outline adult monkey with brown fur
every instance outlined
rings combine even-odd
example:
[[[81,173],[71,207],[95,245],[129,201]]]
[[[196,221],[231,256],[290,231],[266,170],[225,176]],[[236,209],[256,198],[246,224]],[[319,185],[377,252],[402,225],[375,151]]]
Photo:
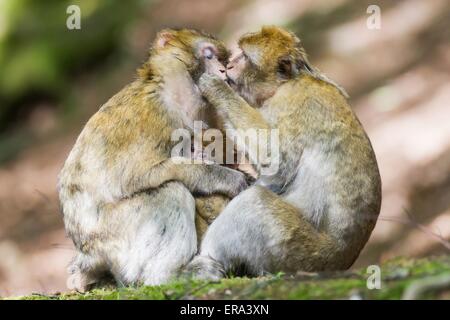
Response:
[[[219,278],[230,272],[258,275],[268,272],[305,270],[312,271],[345,269],[350,267],[367,241],[374,227],[381,206],[381,182],[376,160],[370,142],[358,120],[347,103],[343,90],[309,64],[299,39],[294,34],[277,27],[265,27],[259,32],[246,35],[239,40],[240,54],[227,65],[227,75],[232,85],[242,96],[237,95],[225,82],[212,75],[203,75],[198,83],[203,94],[216,109],[229,128],[240,129],[235,131],[236,138],[246,141],[242,135],[249,128],[266,129],[279,129],[280,151],[280,167],[275,175],[261,175],[255,185],[235,197],[209,228],[202,243],[200,254],[186,268],[197,277],[215,279]],[[256,162],[256,170],[261,173],[263,164],[258,160],[257,151],[248,143],[247,150],[249,158]]]
[[[139,77],[110,99],[87,123],[70,154],[59,176],[59,193],[66,230],[76,247],[77,253],[70,267],[69,287],[82,290],[98,279],[104,272],[110,272],[118,282],[125,284],[139,283],[152,284],[164,283],[177,273],[179,268],[187,263],[197,251],[197,243],[194,219],[195,211],[195,201],[192,193],[208,194],[217,193],[233,197],[246,187],[246,179],[242,173],[219,165],[190,165],[190,159],[171,158],[171,150],[178,141],[172,141],[171,136],[175,129],[183,128],[192,129],[194,120],[200,119],[206,104],[195,83],[203,72],[226,73],[221,62],[227,59],[227,52],[221,43],[210,36],[196,31],[183,29],[178,31],[164,30],[158,34],[148,60],[139,71]]]

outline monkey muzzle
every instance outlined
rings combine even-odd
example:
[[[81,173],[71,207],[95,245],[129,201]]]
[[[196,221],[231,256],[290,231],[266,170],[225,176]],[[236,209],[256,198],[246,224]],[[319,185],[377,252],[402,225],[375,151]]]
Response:
[[[227,76],[225,80],[227,84],[233,87],[237,86],[236,82],[234,80]]]

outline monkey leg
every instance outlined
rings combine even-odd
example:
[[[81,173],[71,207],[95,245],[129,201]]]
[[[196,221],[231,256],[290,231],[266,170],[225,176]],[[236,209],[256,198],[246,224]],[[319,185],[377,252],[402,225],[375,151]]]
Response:
[[[66,284],[69,290],[75,290],[80,292],[84,292],[88,290],[93,285],[97,283],[102,279],[103,279],[108,270],[107,266],[101,258],[97,258],[80,252],[76,254],[76,255],[69,265],[67,270],[69,274]]]
[[[326,234],[320,233],[305,219],[301,215],[301,211],[288,203],[281,197],[270,191],[260,186],[253,186],[235,197],[208,229],[201,246],[201,251],[186,268],[186,272],[198,278],[217,280],[226,274],[256,276],[262,275],[267,272],[272,273],[281,271],[290,272],[301,270],[306,271],[319,271],[327,265],[326,260],[332,254],[333,242]]]
[[[112,272],[119,283],[127,284],[142,283],[149,285],[157,285],[165,283],[175,276],[182,266],[188,263],[197,251],[197,240],[195,224],[195,199],[185,186],[178,182],[170,182],[153,191],[137,195],[122,207],[116,209],[115,215],[123,214],[122,224],[124,239],[118,239],[112,246],[117,249],[117,253],[112,258]]]

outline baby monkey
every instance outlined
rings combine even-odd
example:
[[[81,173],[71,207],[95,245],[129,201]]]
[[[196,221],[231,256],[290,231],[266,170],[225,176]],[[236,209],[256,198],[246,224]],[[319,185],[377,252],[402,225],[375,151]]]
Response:
[[[183,29],[179,30],[163,30],[157,35],[147,60],[139,70],[137,79],[117,93],[94,114],[83,129],[67,159],[59,176],[58,187],[66,231],[75,244],[77,252],[69,268],[68,287],[83,290],[106,273],[111,275],[121,284],[143,283],[150,285],[162,284],[175,275],[182,266],[189,262],[197,250],[197,238],[195,222],[195,195],[206,195],[217,194],[232,198],[248,186],[243,173],[217,164],[191,164],[191,159],[171,157],[171,150],[178,142],[171,139],[172,131],[181,128],[192,130],[194,120],[202,120],[206,105],[195,82],[205,72],[226,76],[223,64],[227,58],[227,52],[224,46],[212,36],[198,31]]]

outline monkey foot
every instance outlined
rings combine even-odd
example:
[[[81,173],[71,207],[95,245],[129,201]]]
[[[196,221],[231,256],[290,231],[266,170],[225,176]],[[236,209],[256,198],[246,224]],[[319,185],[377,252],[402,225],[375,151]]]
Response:
[[[93,281],[89,281],[88,277],[85,275],[79,272],[75,272],[69,276],[66,282],[66,285],[69,290],[73,290],[79,292],[86,292],[90,287]]]
[[[201,256],[197,256],[188,264],[182,274],[187,277],[196,279],[201,280],[205,280],[209,281],[216,282],[225,277],[225,271],[221,263],[209,257]]]

